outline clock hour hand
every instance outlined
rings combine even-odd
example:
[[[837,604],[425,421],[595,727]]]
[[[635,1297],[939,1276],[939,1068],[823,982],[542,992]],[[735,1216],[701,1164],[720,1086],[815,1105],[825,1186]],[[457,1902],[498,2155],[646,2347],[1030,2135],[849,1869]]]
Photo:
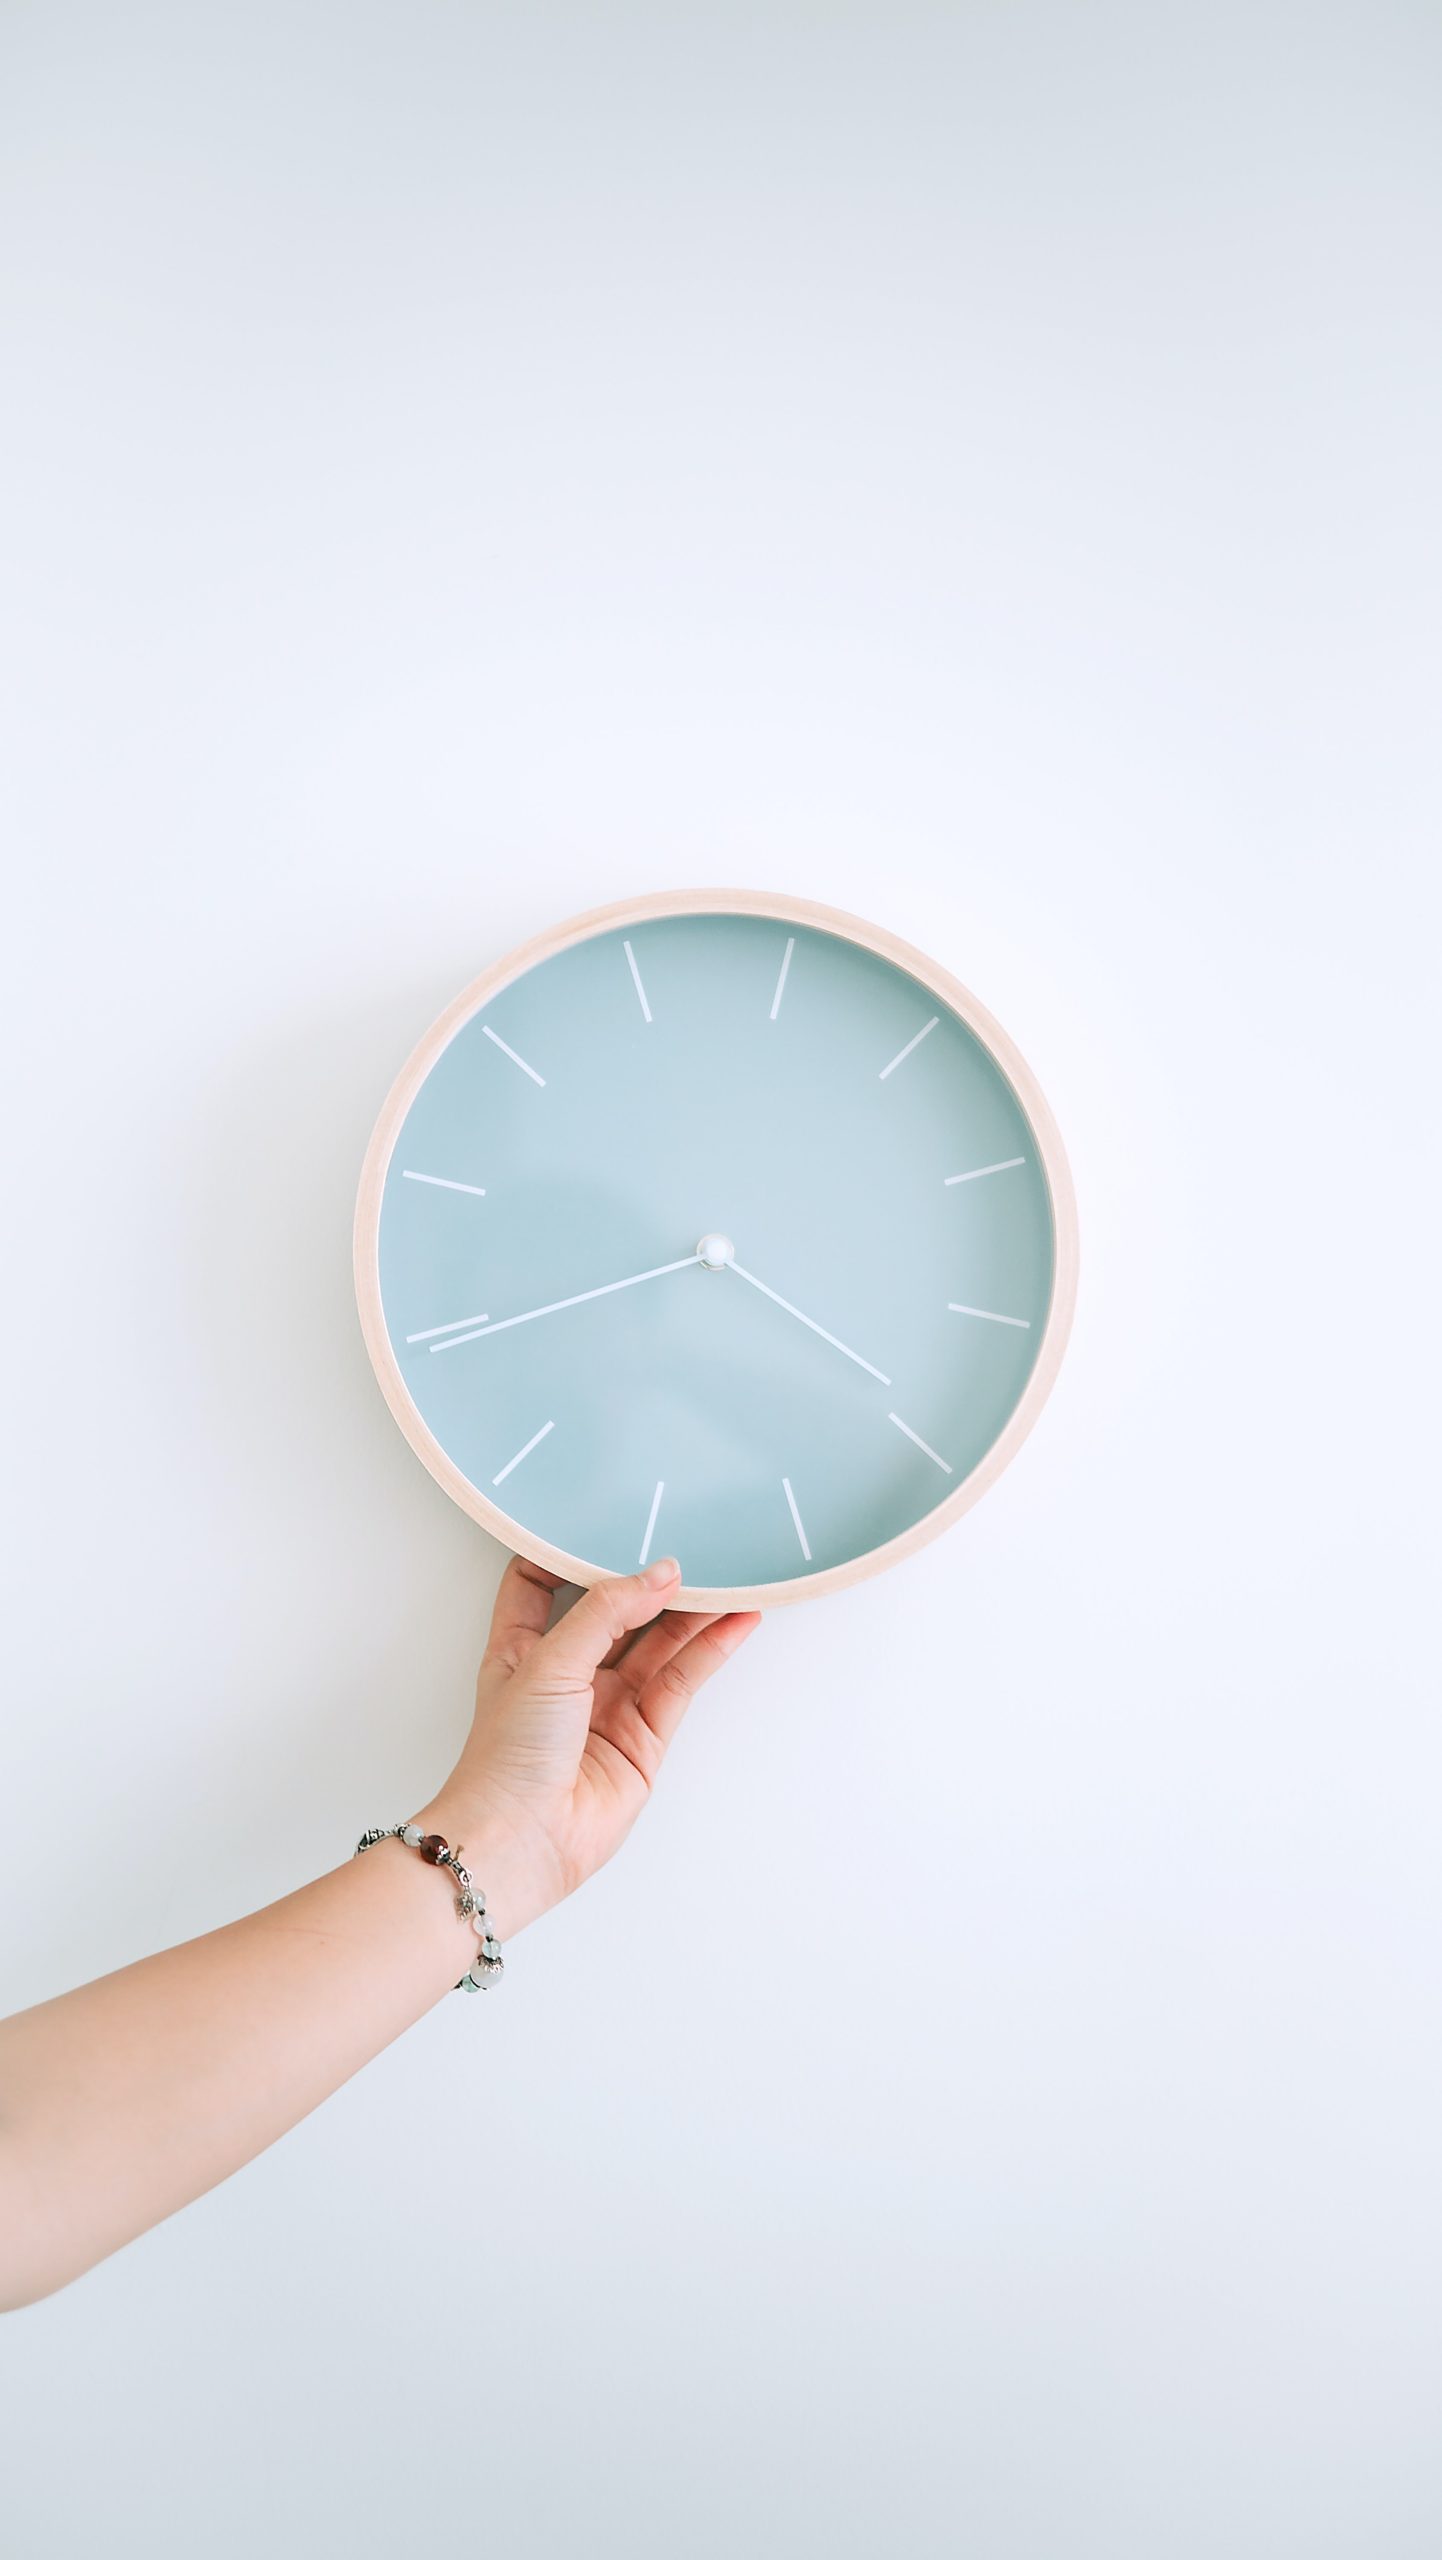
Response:
[[[524,1312],[520,1314],[478,1324],[466,1330],[448,1333],[444,1339],[430,1341],[432,1352],[448,1351],[458,1345],[641,1283],[695,1264],[699,1258],[695,1251],[677,1260]],[[424,1336],[410,1336],[409,1341],[421,1340]]]
[[[833,1334],[771,1288],[763,1281],[728,1257],[726,1267],[754,1287],[864,1370],[884,1384],[893,1383],[886,1375],[842,1342]]]

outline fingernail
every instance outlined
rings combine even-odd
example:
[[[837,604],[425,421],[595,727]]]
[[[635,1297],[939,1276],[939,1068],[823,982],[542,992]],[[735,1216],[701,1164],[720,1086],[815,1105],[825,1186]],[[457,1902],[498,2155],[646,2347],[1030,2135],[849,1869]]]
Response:
[[[677,1578],[680,1571],[679,1564],[675,1558],[663,1558],[651,1564],[645,1571],[642,1579],[649,1587],[660,1587]]]

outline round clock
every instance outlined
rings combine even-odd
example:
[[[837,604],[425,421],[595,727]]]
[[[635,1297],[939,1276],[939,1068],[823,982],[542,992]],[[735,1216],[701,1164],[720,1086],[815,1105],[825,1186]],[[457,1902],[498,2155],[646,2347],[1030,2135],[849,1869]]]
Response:
[[[366,1344],[394,1417],[433,1475],[462,1508],[515,1551],[578,1584],[675,1554],[691,1608],[765,1607],[834,1588],[900,1560],[974,1503],[1015,1452],[1054,1382],[1072,1315],[1077,1257],[1073,1189],[1052,1115],[1014,1045],[964,988],[924,955],[860,919],[781,896],[726,891],[649,896],[584,915],[516,951],[468,987],[423,1037],[386,1102],[364,1163],[356,1223],[356,1283]]]

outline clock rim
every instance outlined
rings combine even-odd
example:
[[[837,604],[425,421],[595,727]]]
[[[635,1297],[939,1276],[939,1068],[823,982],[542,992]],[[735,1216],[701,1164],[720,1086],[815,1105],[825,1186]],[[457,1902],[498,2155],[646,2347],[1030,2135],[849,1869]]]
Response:
[[[931,957],[882,926],[817,902],[768,891],[711,889],[647,893],[592,908],[527,940],[475,977],[435,1019],[414,1047],[386,1095],[363,1159],[354,1222],[354,1277],[362,1336],[384,1398],[410,1447],[457,1506],[508,1550],[583,1589],[612,1576],[606,1568],[553,1546],[492,1502],[460,1472],[427,1426],[405,1383],[385,1323],[380,1291],[379,1230],[385,1180],[405,1116],[430,1069],[467,1020],[507,986],[567,948],[619,927],[683,915],[732,914],[775,919],[849,940],[899,967],[938,997],[965,1023],[1006,1077],[1031,1128],[1051,1208],[1055,1253],[1051,1301],[1034,1365],[1017,1405],[997,1439],[966,1477],[912,1527],[843,1563],[773,1583],[739,1586],[681,1585],[674,1605],[696,1611],[766,1610],[844,1589],[911,1557],[961,1518],[997,1480],[1030,1433],[1055,1383],[1070,1334],[1078,1289],[1079,1245],[1075,1192],[1060,1131],[1036,1077],[1010,1036],[970,990]]]

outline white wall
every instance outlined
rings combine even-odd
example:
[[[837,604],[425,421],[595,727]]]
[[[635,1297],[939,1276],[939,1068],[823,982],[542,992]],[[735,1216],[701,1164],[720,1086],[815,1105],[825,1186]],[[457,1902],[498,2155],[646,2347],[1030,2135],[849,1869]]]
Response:
[[[15,6],[1,26],[7,835],[6,1204],[5,2002],[17,2006],[280,1892],[425,1795],[457,1741],[500,1557],[430,1483],[385,1414],[353,1321],[347,1231],[359,1155],[390,1073],[444,999],[520,937],[605,896],[688,882],[782,886],[878,917],[954,967],[1022,1042],[1060,1114],[1079,1182],[1085,1269],[1075,1344],[1050,1410],[1002,1485],[943,1543],[842,1600],[781,1614],[698,1711],[625,1858],[513,1949],[502,1998],[442,2009],[266,2160],[0,2337],[6,2560],[392,2553],[425,2541],[515,2560],[853,2560],[1433,2560],[1442,2542],[1437,1803],[1431,1438],[1418,1383],[1437,1320],[1426,1070],[1436,950],[1422,914],[1436,831],[1439,23],[1423,9],[445,5]]]

